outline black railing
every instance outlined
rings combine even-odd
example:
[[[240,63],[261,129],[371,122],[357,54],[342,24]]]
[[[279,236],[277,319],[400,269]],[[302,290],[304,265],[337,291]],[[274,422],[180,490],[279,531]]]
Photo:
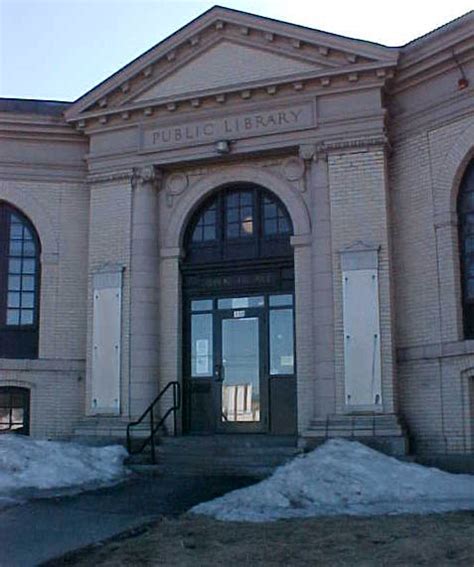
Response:
[[[143,413],[139,419],[127,425],[127,447],[129,454],[140,454],[149,444],[151,449],[151,460],[154,465],[156,462],[155,443],[156,445],[155,437],[158,431],[162,426],[170,414],[173,413],[174,425],[174,435],[177,435],[177,412],[180,408],[181,404],[181,389],[180,384],[176,381],[172,381],[165,386],[154,400]],[[146,421],[147,416],[149,416],[149,426],[150,434],[137,447],[132,450],[131,428],[137,426]],[[157,422],[155,412],[157,405],[169,389],[172,389],[173,404],[163,415]]]

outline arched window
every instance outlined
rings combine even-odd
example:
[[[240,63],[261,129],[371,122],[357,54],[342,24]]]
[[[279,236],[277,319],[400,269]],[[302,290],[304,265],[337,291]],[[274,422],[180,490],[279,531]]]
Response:
[[[291,256],[292,252],[290,244],[290,237],[293,231],[291,221],[282,203],[275,196],[261,188],[248,184],[240,184],[226,187],[207,199],[195,213],[189,224],[185,240],[186,258],[187,263],[203,263]]]
[[[467,339],[474,339],[474,160],[472,160],[468,166],[462,180],[458,198],[458,211],[461,265],[463,308],[464,336]]]
[[[38,325],[40,269],[40,246],[38,236],[31,222],[19,211],[6,203],[0,201],[0,358],[36,358],[38,354]]]

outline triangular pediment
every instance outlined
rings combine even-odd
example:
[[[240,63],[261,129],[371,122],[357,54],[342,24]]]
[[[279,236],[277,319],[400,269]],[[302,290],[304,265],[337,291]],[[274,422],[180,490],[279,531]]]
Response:
[[[145,102],[177,95],[181,96],[188,93],[199,94],[210,90],[226,88],[234,88],[258,81],[271,81],[302,73],[321,70],[325,68],[321,65],[274,53],[254,47],[238,44],[228,41],[224,41],[213,46],[200,55],[148,89],[134,99],[133,102]]]
[[[396,63],[399,54],[396,50],[367,42],[346,38],[229,9],[216,6],[142,55],[76,101],[65,113],[67,120],[78,120],[82,117],[95,116],[118,110],[163,103],[182,98],[249,88],[275,84],[286,79],[296,80],[301,77],[333,75],[339,71],[356,72],[365,67],[390,66]]]

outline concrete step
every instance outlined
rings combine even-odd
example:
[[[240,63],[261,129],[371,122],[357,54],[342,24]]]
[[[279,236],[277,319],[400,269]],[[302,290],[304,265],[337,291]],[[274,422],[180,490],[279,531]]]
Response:
[[[258,465],[242,467],[244,466],[223,466],[183,468],[178,470],[173,466],[169,466],[165,464],[158,464],[154,465],[147,463],[145,464],[129,464],[127,467],[138,474],[150,476],[172,476],[176,475],[193,477],[194,476],[236,476],[257,478],[262,479],[271,475],[274,471],[276,467],[267,467]]]
[[[294,436],[281,436],[258,434],[217,434],[213,435],[188,435],[172,437],[173,436],[166,436],[160,437],[160,445],[170,445],[176,447],[182,446],[187,449],[191,447],[218,447],[222,448],[237,447],[249,448],[254,447],[260,449],[266,447],[296,447],[298,439]]]
[[[224,459],[228,458],[246,460],[280,459],[289,458],[298,453],[299,449],[293,448],[279,447],[258,449],[254,448],[249,449],[239,448],[236,449],[231,447],[217,450],[213,448],[204,450],[199,448],[194,447],[190,448],[185,451],[178,451],[174,448],[159,446],[155,450],[156,454],[165,459],[193,459],[205,457],[208,459]],[[145,452],[150,453],[149,445]]]
[[[166,437],[161,438],[155,448],[156,463],[151,469],[147,468],[151,463],[151,455],[149,445],[144,452],[130,456],[127,462],[135,470],[153,474],[214,475],[238,475],[262,477],[268,475],[277,467],[293,458],[303,451],[296,446],[296,438],[268,438],[271,436],[219,436],[192,436],[170,438]]]

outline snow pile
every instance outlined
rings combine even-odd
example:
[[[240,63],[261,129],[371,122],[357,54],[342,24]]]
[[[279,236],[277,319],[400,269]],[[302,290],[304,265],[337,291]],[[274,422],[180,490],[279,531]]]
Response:
[[[271,477],[255,485],[229,493],[218,499],[197,505],[192,509],[193,513],[212,516],[220,520],[260,522],[288,518],[344,514],[349,515],[366,515],[443,512],[457,510],[474,509],[474,475],[456,475],[415,464],[402,462],[357,443],[335,438],[310,453],[298,457],[277,469]]]
[[[111,483],[118,480],[126,474],[126,470],[122,463],[128,452],[121,446],[90,447],[68,442],[39,441],[18,435],[9,435],[1,434],[0,439],[0,507],[11,504],[18,495],[30,494],[34,490],[45,490],[60,489],[85,485],[92,486],[98,486]]]

